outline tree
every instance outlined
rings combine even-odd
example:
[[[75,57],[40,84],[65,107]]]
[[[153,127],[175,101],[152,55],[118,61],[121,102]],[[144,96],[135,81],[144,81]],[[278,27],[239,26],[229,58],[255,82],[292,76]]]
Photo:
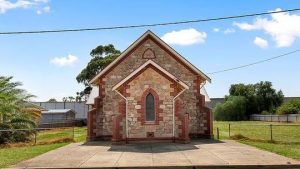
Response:
[[[272,83],[267,81],[261,81],[261,82],[254,84],[247,84],[249,85],[241,84],[232,84],[229,90],[229,96],[244,96],[246,99],[246,114],[248,117],[252,114],[259,114],[264,111],[267,111],[273,113],[275,112],[276,108],[282,104],[284,96],[281,90],[277,91],[272,87]]]
[[[63,97],[62,100],[64,102],[72,102],[76,101],[76,103],[78,98],[76,96],[76,98],[72,96],[67,96],[69,97]]]
[[[257,98],[258,106],[258,112],[260,113],[263,111],[268,111],[273,113],[277,110],[275,109],[280,106],[283,102],[284,96],[281,90],[280,89],[277,93],[276,90],[272,88],[272,83],[267,81],[263,82],[262,80],[260,83],[255,84],[255,93]]]
[[[76,79],[78,83],[81,83],[85,85],[85,89],[81,92],[77,92],[77,95],[76,100],[81,100],[81,98],[90,93],[91,89],[93,89],[89,86],[88,82],[102,70],[109,64],[119,56],[121,52],[115,48],[112,44],[108,44],[110,45],[100,45],[98,46],[90,52],[90,54],[92,58],[85,68],[77,75]]]
[[[229,96],[241,96],[245,97],[246,101],[246,108],[245,106],[246,115],[249,117],[251,114],[258,113],[257,110],[257,99],[255,95],[255,85],[251,84],[246,85],[244,84],[232,84],[229,90]],[[227,97],[225,95],[225,101]]]
[[[18,82],[12,82],[12,77],[8,77],[0,76],[0,129],[30,129],[34,128],[41,115],[41,109],[33,104],[29,103],[30,98],[35,97],[32,95],[27,93],[25,90],[18,88],[22,84]],[[33,131],[19,131],[14,133],[8,132],[0,132],[0,143],[3,143],[11,141],[14,142],[21,141],[25,141],[29,139]]]
[[[67,102],[68,101],[68,97],[64,97],[62,98],[63,102]]]
[[[50,102],[56,102],[58,101],[54,98],[51,98],[47,101]]]
[[[246,112],[246,98],[243,96],[229,96],[226,101],[222,104],[218,104],[215,108],[214,110],[215,120],[226,121],[238,121],[245,120],[247,119]]]
[[[75,98],[72,96],[68,96],[68,100],[71,102],[75,101]]]
[[[278,114],[282,115],[285,114],[300,114],[300,99],[292,99],[294,100],[290,100],[289,102],[282,104],[279,108],[278,106],[277,113]]]

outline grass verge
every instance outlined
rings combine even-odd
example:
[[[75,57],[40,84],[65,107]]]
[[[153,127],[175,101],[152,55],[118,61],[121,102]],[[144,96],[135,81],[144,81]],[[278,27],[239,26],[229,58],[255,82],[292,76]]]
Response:
[[[73,128],[63,129],[58,129],[42,131],[38,133],[37,138],[37,143],[32,142],[24,143],[19,143],[3,145],[0,148],[0,168],[4,168],[9,166],[34,157],[66,145],[72,142],[80,142],[85,141],[86,135],[86,128],[75,127],[74,130],[74,140],[73,137]]]
[[[30,146],[22,147],[18,147],[4,148],[0,149],[0,168],[4,168],[22,161],[25,160],[29,159],[41,154],[45,153],[49,151],[66,145],[70,143],[54,143],[56,144],[42,145]]]
[[[268,151],[291,158],[295,159],[300,160],[300,128],[299,123],[284,123],[268,122],[254,121],[222,122],[218,122],[214,121],[214,135],[216,136],[217,132],[216,131],[219,127],[219,135],[220,139],[232,139],[236,140],[241,143],[253,146],[258,148],[264,150]],[[272,124],[272,135],[273,139],[271,142],[270,128],[269,124]],[[230,124],[230,133],[231,137],[229,137],[229,122]]]

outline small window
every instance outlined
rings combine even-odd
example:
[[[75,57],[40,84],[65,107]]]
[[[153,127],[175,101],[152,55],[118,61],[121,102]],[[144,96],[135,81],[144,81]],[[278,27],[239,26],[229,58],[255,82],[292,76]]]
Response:
[[[146,121],[154,121],[155,119],[155,102],[154,97],[150,92],[146,97]]]

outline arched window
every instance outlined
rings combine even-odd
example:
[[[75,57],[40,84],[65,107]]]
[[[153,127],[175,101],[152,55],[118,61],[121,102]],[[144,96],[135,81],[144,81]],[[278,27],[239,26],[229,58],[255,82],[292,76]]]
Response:
[[[145,121],[155,121],[155,101],[154,97],[150,92],[146,97],[146,106]]]

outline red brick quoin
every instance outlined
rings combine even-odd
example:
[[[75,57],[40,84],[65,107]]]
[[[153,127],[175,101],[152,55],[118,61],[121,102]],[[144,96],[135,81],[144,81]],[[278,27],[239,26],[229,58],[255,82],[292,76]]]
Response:
[[[163,117],[160,117],[160,112],[161,114],[163,110],[160,108],[159,107],[160,103],[162,103],[163,102],[159,100],[159,97],[157,93],[151,88],[147,88],[143,93],[141,97],[141,101],[140,101],[137,103],[141,105],[141,109],[138,109],[137,111],[140,116],[138,117],[138,121],[142,121],[140,122],[144,125],[158,125],[160,121],[163,121]],[[154,96],[155,102],[155,121],[153,122],[149,122],[145,121],[146,111],[146,96],[150,93]]]

